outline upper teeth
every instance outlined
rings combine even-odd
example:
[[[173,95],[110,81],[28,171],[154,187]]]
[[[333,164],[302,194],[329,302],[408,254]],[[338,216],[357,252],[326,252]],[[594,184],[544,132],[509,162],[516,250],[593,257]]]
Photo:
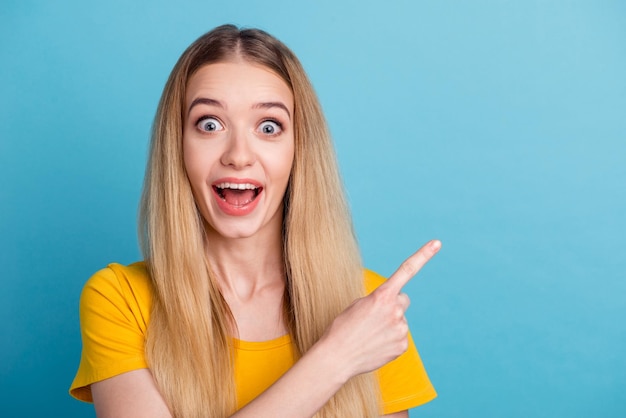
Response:
[[[254,185],[249,183],[234,183],[222,182],[224,183],[217,184],[216,187],[223,189],[230,188],[228,189],[243,190],[248,189],[253,190],[258,188]]]

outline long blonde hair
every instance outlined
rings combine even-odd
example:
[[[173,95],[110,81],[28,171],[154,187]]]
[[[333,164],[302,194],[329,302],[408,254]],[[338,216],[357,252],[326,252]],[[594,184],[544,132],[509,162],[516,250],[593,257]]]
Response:
[[[180,57],[165,86],[155,118],[140,211],[140,239],[154,288],[153,306],[147,336],[146,355],[155,380],[174,417],[222,417],[232,414],[236,408],[235,382],[233,377],[232,316],[206,259],[208,245],[204,233],[203,219],[196,207],[184,168],[182,146],[186,86],[190,77],[202,66],[235,57],[266,67],[282,78],[292,90],[294,98],[295,157],[289,184],[284,200],[283,240],[286,277],[285,309],[289,329],[299,355],[306,353],[322,335],[333,319],[355,299],[363,295],[363,276],[360,258],[330,136],[316,95],[298,59],[284,44],[261,30],[241,29],[225,24],[200,37]],[[354,377],[318,412],[317,417],[374,417],[380,414],[378,386],[372,373]]]

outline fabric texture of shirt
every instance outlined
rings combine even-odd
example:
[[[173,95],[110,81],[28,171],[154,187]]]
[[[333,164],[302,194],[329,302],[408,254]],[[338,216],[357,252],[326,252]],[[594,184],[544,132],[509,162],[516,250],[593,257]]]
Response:
[[[124,373],[148,367],[144,353],[146,331],[148,326],[151,304],[151,283],[145,264],[141,262],[127,266],[111,264],[91,277],[85,285],[80,300],[80,317],[83,346],[79,368],[69,392],[76,399],[92,402],[90,384]],[[251,342],[234,339],[235,363],[234,368],[238,405],[238,410],[260,394],[284,374],[297,360],[295,349],[289,334],[272,340],[261,342]],[[409,334],[409,348],[405,353],[377,370],[383,404],[382,409],[385,414],[401,411],[426,403],[436,397],[436,393],[428,378],[412,339]],[[365,269],[365,281],[368,294],[386,280],[373,272]]]

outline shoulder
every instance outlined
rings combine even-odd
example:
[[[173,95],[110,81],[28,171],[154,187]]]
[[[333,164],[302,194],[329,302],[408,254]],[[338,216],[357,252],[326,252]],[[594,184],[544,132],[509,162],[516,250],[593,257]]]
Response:
[[[377,370],[377,375],[380,386],[384,413],[389,414],[409,409],[427,402],[438,396],[430,381],[414,343],[411,335],[409,332],[409,346],[406,352]],[[364,269],[365,287],[368,295],[388,279],[371,270]]]
[[[126,265],[116,263],[112,263],[97,272],[87,281],[86,286],[97,286],[118,285],[123,283],[126,285],[145,287],[149,286],[150,279],[145,262],[141,261]]]
[[[83,347],[80,364],[70,392],[76,398],[88,401],[92,400],[90,389],[90,384],[130,371],[148,367],[143,353],[152,300],[151,282],[145,263],[135,263],[130,265],[110,264],[105,268],[95,273],[85,284],[80,301],[80,318]]]
[[[152,302],[152,285],[147,268],[144,262],[138,262],[128,265],[123,265],[115,263],[110,264],[105,268],[100,270],[88,279],[83,289],[80,300],[81,321],[91,314],[100,316],[106,313],[109,317],[121,316],[128,319],[132,316],[141,324],[141,328],[145,327],[148,321]]]
[[[152,289],[150,278],[147,268],[144,262],[137,262],[129,265],[124,265],[113,263],[95,273],[86,283],[83,290],[83,298],[93,292],[105,296],[112,296],[116,294],[122,296],[127,296],[134,295],[134,297],[149,302]]]
[[[429,379],[410,333],[409,334],[409,347],[403,354],[378,369],[377,374],[381,391],[384,414],[391,414],[396,412],[410,409],[427,402],[436,397],[436,392]],[[372,292],[388,279],[373,271],[364,268],[364,281],[367,294]]]
[[[386,281],[386,278],[377,273],[373,271],[368,269],[364,269],[364,278],[366,293],[369,294],[377,288]]]

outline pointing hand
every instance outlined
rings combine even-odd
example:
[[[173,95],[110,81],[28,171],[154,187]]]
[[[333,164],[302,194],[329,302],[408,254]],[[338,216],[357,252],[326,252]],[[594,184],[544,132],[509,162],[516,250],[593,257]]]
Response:
[[[405,313],[410,303],[409,297],[401,292],[403,288],[441,248],[441,242],[433,239],[404,261],[392,276],[369,295],[356,300],[334,320],[320,341],[329,343],[332,348],[329,353],[337,359],[336,365],[344,370],[347,379],[358,374],[375,370],[402,354],[408,347],[408,325],[405,317]]]

